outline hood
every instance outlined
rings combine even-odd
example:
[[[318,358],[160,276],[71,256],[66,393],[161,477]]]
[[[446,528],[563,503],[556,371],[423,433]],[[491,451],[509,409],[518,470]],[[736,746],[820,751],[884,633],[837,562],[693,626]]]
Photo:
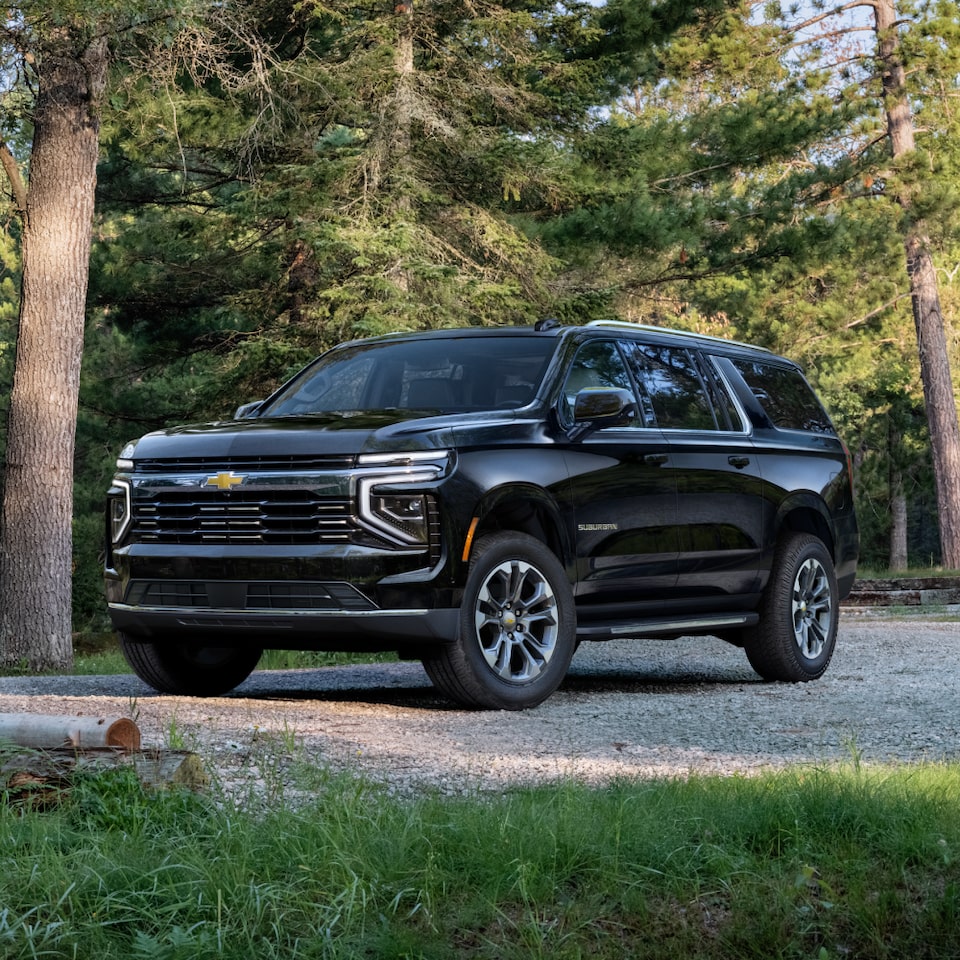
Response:
[[[434,448],[442,449],[451,445],[454,433],[463,428],[493,428],[515,419],[502,413],[460,413],[455,415],[425,416],[421,412],[392,410],[316,416],[251,419],[179,426],[147,434],[134,444],[133,459],[165,459],[294,456],[340,456],[382,451]]]

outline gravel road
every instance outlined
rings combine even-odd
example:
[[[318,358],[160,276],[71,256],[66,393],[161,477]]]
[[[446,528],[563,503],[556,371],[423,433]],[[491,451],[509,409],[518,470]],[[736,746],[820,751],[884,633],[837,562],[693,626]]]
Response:
[[[760,681],[740,651],[712,638],[583,644],[561,689],[540,707],[528,712],[468,712],[451,706],[434,692],[419,664],[399,663],[284,671],[258,671],[229,697],[205,699],[159,696],[133,676],[0,678],[0,711],[135,717],[146,746],[185,746],[198,752],[215,779],[235,795],[274,786],[300,761],[361,773],[406,794],[427,783],[452,794],[568,777],[597,784],[614,778],[685,775],[693,771],[734,774],[798,763],[824,764],[857,756],[867,762],[957,759],[960,749],[960,610],[952,623],[919,616],[896,620],[844,611],[834,660],[821,681],[787,686]]]

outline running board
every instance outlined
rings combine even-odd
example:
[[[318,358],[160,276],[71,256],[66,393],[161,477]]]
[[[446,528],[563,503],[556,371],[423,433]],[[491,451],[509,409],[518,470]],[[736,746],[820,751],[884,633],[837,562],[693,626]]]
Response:
[[[759,622],[759,615],[755,612],[730,614],[655,618],[634,621],[609,621],[579,625],[576,634],[578,640],[607,640],[623,638],[658,636],[679,636],[687,633],[696,634],[704,634],[752,626]]]

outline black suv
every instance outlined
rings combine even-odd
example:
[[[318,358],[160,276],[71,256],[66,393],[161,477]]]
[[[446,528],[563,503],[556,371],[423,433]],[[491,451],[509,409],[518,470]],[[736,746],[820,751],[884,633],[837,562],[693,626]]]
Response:
[[[266,400],[243,406],[231,421],[178,427],[149,434],[122,450],[107,504],[106,598],[128,662],[140,677],[161,692],[200,695],[224,693],[248,677],[264,648],[397,651],[402,658],[420,659],[437,688],[467,707],[519,709],[538,705],[558,687],[580,641],[710,634],[743,647],[753,668],[767,680],[806,681],[823,674],[834,650],[840,602],[854,582],[858,545],[848,453],[797,365],[762,349],[711,337],[615,322],[566,327],[547,320],[532,328],[475,328],[395,335],[343,344],[321,356]]]

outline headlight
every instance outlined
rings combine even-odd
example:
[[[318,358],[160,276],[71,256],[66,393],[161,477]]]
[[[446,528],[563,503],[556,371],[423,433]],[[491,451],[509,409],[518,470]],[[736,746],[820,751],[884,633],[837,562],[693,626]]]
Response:
[[[131,489],[128,480],[115,479],[108,495],[108,517],[112,544],[118,544],[123,540],[130,526],[132,520],[131,497]]]
[[[372,494],[370,501],[371,514],[390,532],[411,543],[424,544],[428,543],[429,537],[427,497],[422,494]]]
[[[134,466],[132,458],[137,445],[137,441],[131,441],[126,444],[121,451],[116,462],[116,466],[118,470],[132,470]]]
[[[436,473],[407,474],[403,479],[393,475],[379,475],[364,477],[359,482],[359,509],[361,518],[366,524],[395,542],[410,545],[427,545],[429,541],[429,496],[422,492],[405,493],[395,488],[401,484],[422,483],[436,479]]]
[[[363,455],[358,459],[361,466],[370,468],[370,472],[359,476],[357,490],[358,507],[361,520],[378,535],[402,546],[427,546],[430,541],[432,496],[427,492],[408,488],[434,482],[446,472],[450,465],[448,451],[415,451],[397,453]]]

